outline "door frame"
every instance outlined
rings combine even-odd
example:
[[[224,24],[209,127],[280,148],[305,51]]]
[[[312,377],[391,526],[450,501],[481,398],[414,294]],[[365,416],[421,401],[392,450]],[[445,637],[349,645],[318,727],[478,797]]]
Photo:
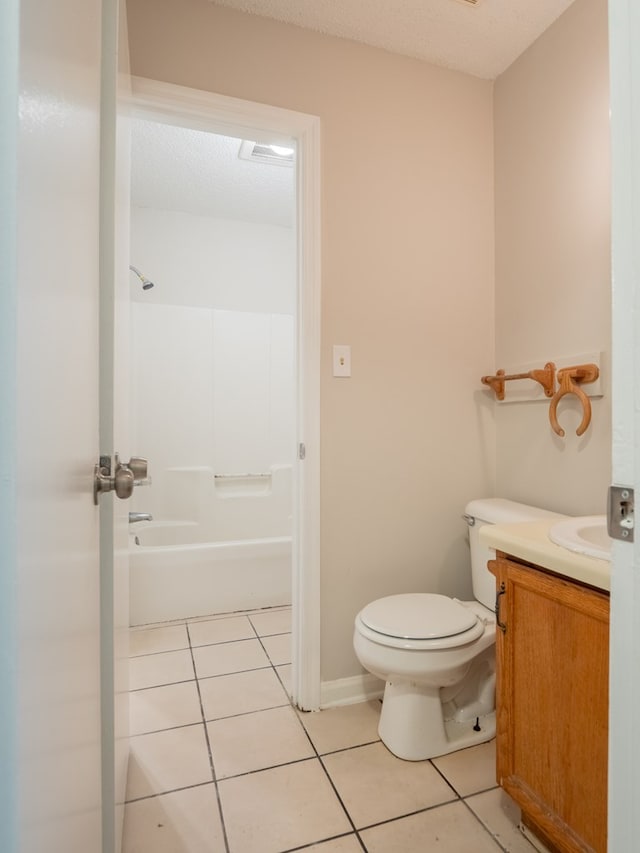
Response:
[[[297,287],[296,312],[296,459],[294,464],[292,578],[292,700],[302,710],[318,710],[320,706],[320,355],[321,287],[320,264],[320,119],[316,116],[144,78],[132,77],[133,113],[169,124],[262,142],[287,144],[295,140],[297,147],[296,170]]]
[[[640,31],[640,8],[629,0],[609,0],[609,23],[612,165],[612,480],[614,484],[634,487],[636,496],[640,496],[640,338],[637,327],[640,298],[640,244],[637,237],[640,226],[640,66],[636,47]],[[636,711],[640,694],[640,678],[634,665],[640,655],[640,621],[637,610],[640,599],[640,549],[636,524],[636,543],[614,541],[612,546],[609,713],[609,827],[608,848],[611,853],[621,853],[634,848],[640,833],[640,812],[637,807],[637,794],[640,783],[640,746],[634,734],[637,726]]]

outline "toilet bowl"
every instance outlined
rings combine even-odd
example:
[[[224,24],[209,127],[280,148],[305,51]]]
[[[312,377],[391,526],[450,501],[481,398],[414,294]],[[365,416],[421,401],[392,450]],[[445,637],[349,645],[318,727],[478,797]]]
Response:
[[[501,499],[485,499],[468,503],[465,517],[470,528],[470,536],[473,592],[477,600],[463,601],[432,593],[414,593],[386,596],[365,606],[355,617],[354,650],[363,667],[386,683],[378,731],[381,739],[393,754],[408,760],[421,760],[434,757],[489,740],[495,735],[495,616],[493,610],[496,583],[485,565],[494,554],[479,543],[478,530],[484,523],[530,521],[557,515],[548,511]]]

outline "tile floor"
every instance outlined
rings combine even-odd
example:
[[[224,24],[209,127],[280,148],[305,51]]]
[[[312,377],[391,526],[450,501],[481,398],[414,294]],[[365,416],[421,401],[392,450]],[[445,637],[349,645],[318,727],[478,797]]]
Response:
[[[370,702],[314,713],[299,713],[290,704],[287,693],[290,674],[290,609],[283,607],[131,630],[131,749],[122,853],[283,853],[305,849],[325,853],[421,853],[435,846],[442,853],[534,853],[534,849],[517,829],[518,811],[495,783],[495,747],[493,742],[429,761],[412,763],[395,758],[381,743],[376,732],[380,702]]]

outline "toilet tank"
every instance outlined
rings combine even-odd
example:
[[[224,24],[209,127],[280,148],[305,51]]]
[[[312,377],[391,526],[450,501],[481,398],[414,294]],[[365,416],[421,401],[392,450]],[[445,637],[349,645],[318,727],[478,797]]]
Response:
[[[479,529],[486,524],[524,522],[563,517],[557,513],[502,498],[473,499],[465,508],[465,517],[469,526],[473,596],[486,607],[493,610],[495,602],[495,577],[487,570],[487,562],[495,556],[494,550],[481,544],[479,540]]]

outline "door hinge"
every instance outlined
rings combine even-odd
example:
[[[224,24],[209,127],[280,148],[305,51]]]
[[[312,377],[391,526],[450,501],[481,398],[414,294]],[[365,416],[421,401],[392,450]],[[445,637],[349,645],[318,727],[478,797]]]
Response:
[[[611,538],[628,542],[634,542],[634,489],[626,486],[615,486],[611,485],[608,491],[607,526],[608,534]]]
[[[306,449],[305,444],[301,442],[300,444],[299,442],[298,454],[298,458],[303,461],[306,457]]]

